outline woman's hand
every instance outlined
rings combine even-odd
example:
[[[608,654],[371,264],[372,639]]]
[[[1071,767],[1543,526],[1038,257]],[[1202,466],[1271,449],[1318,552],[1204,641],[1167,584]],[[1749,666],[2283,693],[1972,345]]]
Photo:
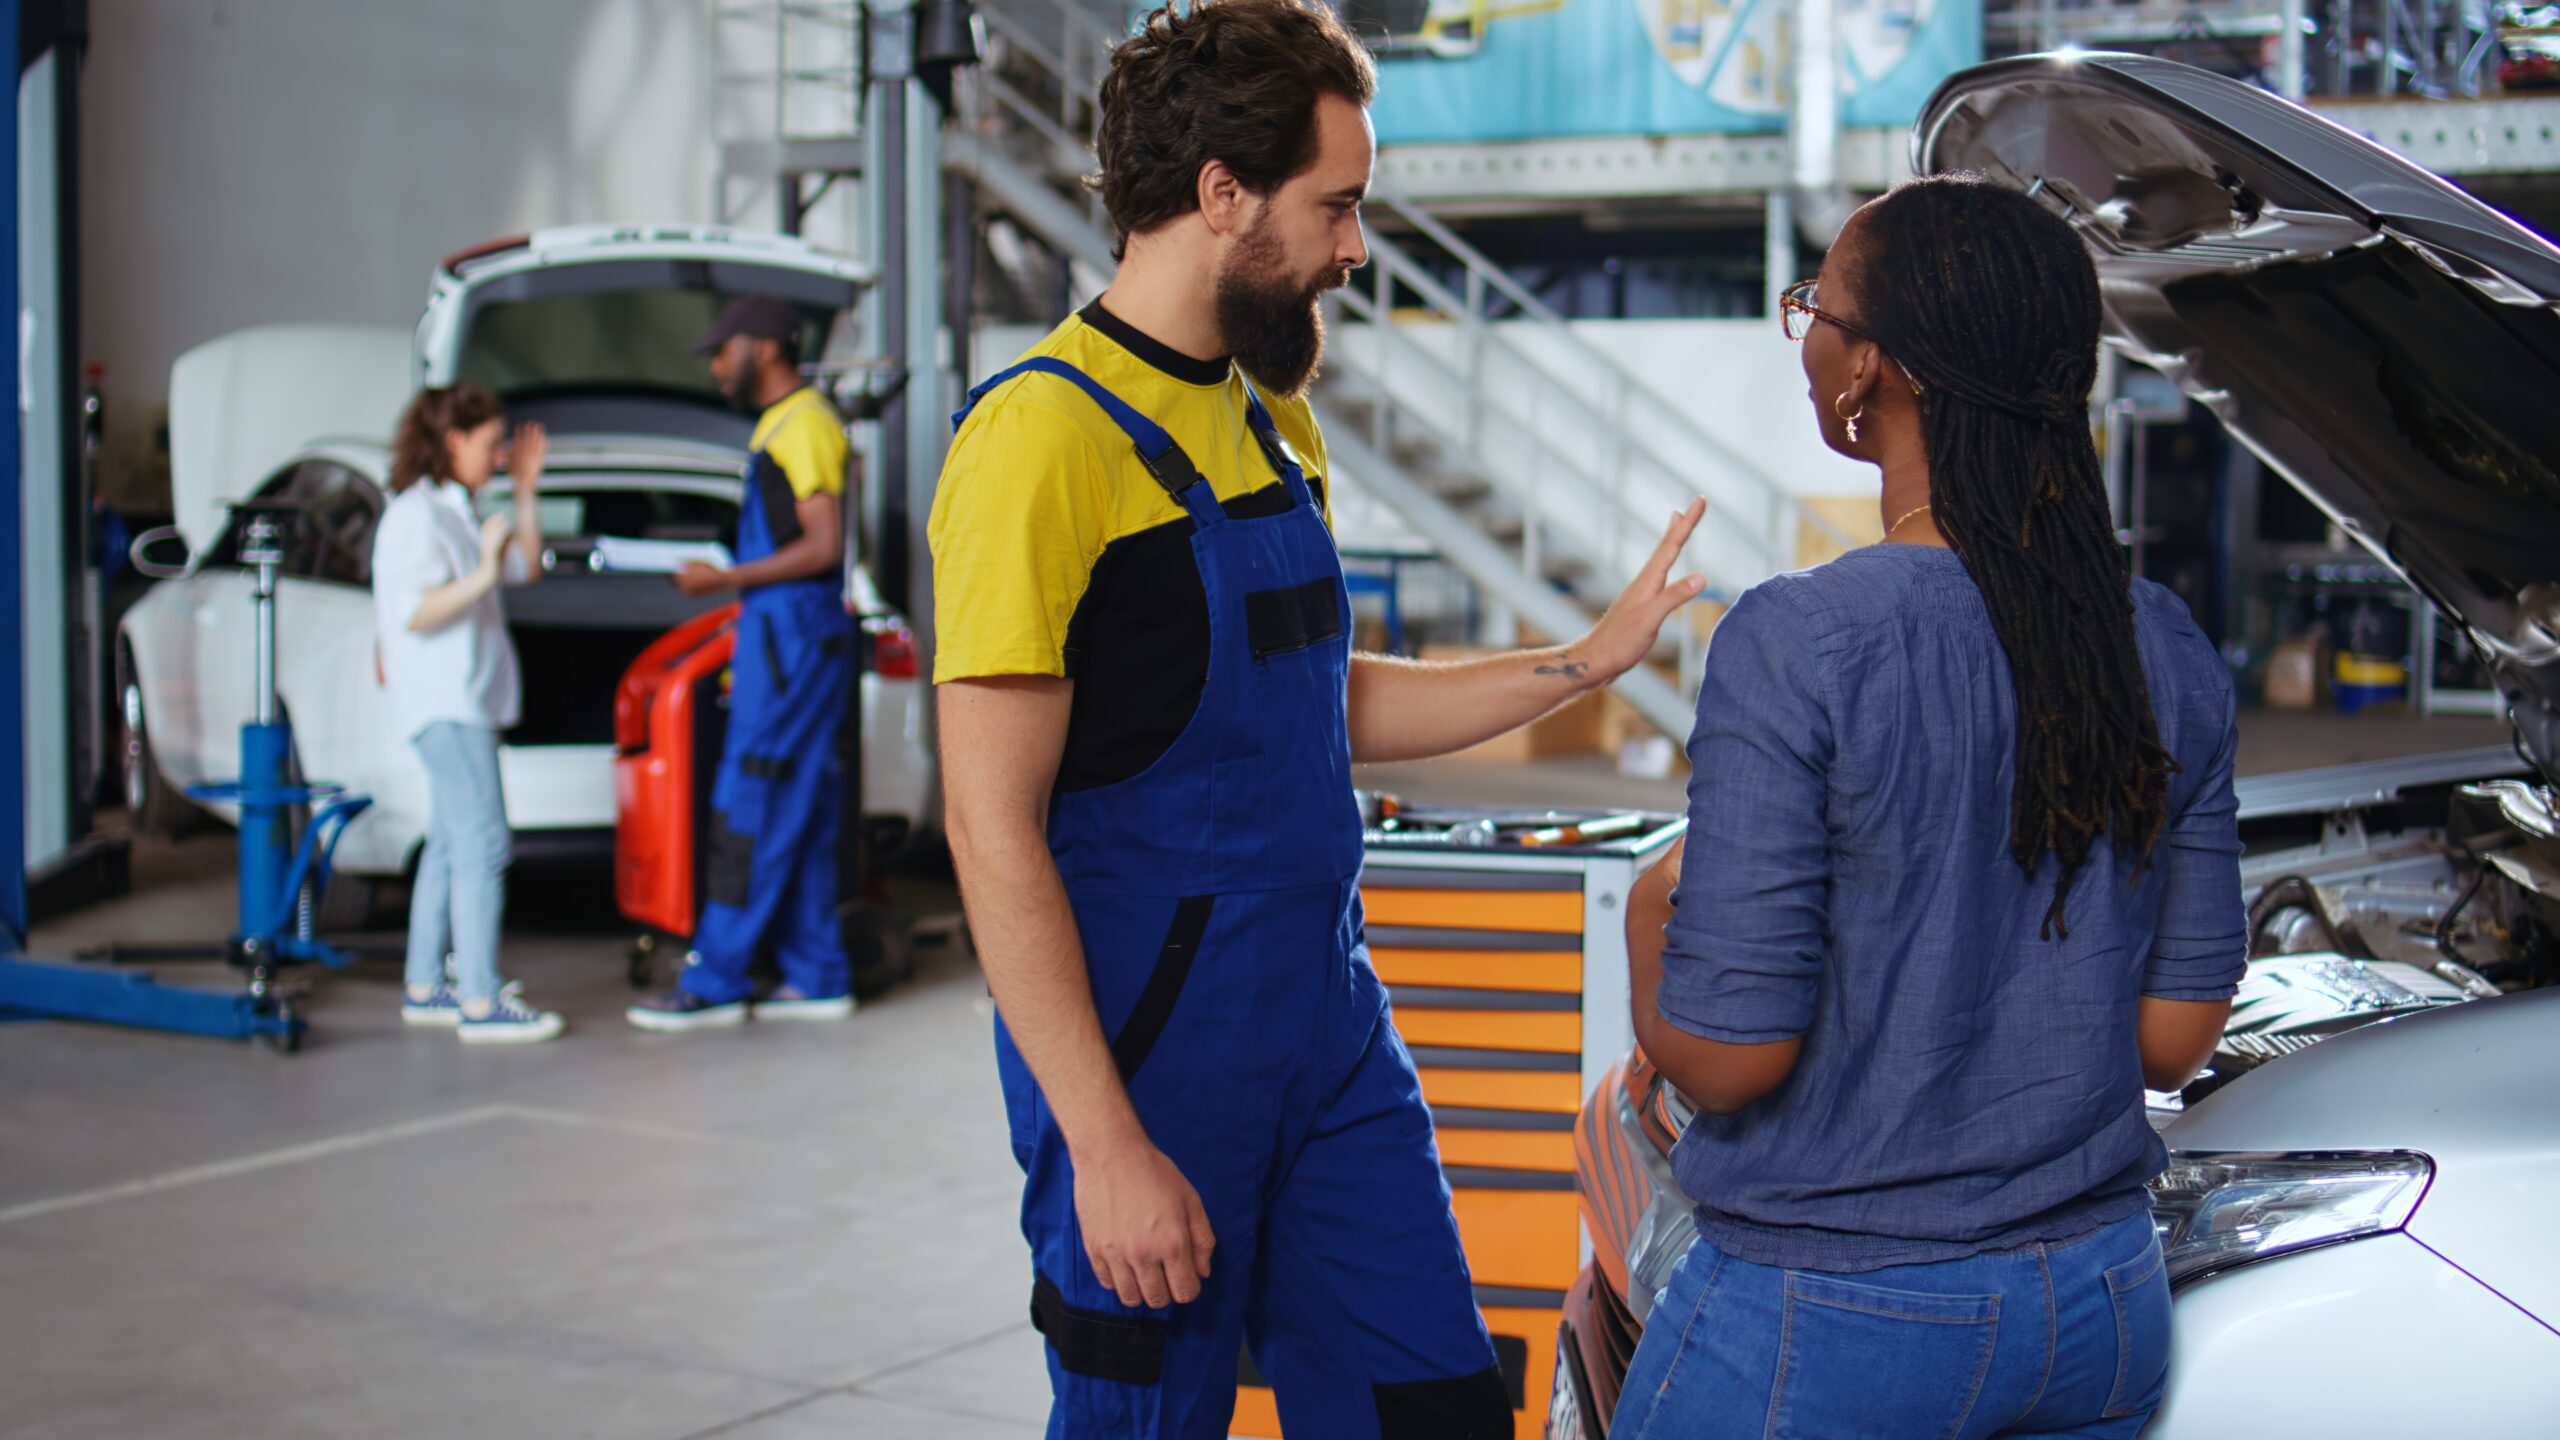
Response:
[[[514,519],[501,512],[485,518],[480,525],[480,563],[476,569],[425,592],[406,626],[411,632],[425,634],[439,631],[468,615],[474,606],[504,583],[504,555],[513,536]],[[377,676],[382,675],[377,657]]]
[[[1691,575],[1675,583],[1669,580],[1669,572],[1705,513],[1706,501],[1698,498],[1676,514],[1646,565],[1594,626],[1569,652],[1573,660],[1590,667],[1583,681],[1593,688],[1609,682],[1641,663],[1657,641],[1662,626],[1672,613],[1698,596],[1706,586],[1705,578]]]
[[[520,499],[533,495],[538,488],[547,453],[547,431],[540,423],[527,423],[517,428],[510,443],[505,467],[512,479],[515,493]]]
[[[481,568],[494,575],[502,572],[504,552],[513,534],[515,523],[513,517],[504,513],[495,513],[483,520],[480,529]]]

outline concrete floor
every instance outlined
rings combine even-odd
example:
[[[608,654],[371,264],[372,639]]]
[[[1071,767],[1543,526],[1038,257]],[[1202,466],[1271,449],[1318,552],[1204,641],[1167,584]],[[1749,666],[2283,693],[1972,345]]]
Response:
[[[640,1036],[621,1021],[624,932],[597,880],[527,875],[517,878],[505,964],[535,999],[570,1016],[572,1033],[549,1046],[464,1051],[449,1034],[400,1026],[396,967],[376,961],[316,979],[309,1048],[294,1058],[218,1042],[45,1023],[0,1026],[0,1438],[426,1436],[996,1440],[1040,1434],[1047,1406],[1039,1339],[1027,1326],[1028,1265],[1015,1226],[1016,1185],[988,1048],[989,1002],[964,947],[923,951],[919,978],[840,1026],[766,1026],[692,1036]],[[138,847],[135,893],[41,929],[36,953],[61,955],[98,942],[183,941],[225,928],[231,914],[228,836]],[[1683,781],[1628,780],[1589,756],[1518,767],[1436,764],[1366,769],[1359,782],[1418,802],[1680,808]],[[2290,767],[2497,741],[2495,724],[2254,716],[2244,731],[2245,770]],[[908,879],[901,906],[927,916],[954,909],[947,883]],[[164,980],[227,987],[229,973],[212,965],[159,967]]]
[[[314,979],[307,1048],[293,1058],[228,1043],[52,1023],[0,1025],[0,1409],[0,1437],[435,1436],[997,1440],[1041,1434],[1048,1404],[1041,1346],[1026,1320],[1030,1273],[1016,1224],[1017,1184],[990,1058],[990,1004],[964,942],[921,951],[919,977],[839,1026],[770,1025],[688,1036],[641,1036],[622,1021],[625,929],[596,877],[516,876],[504,968],[573,1027],[551,1045],[463,1051],[450,1034],[401,1026],[397,965],[377,960]],[[228,832],[135,848],[135,893],[39,929],[34,954],[63,956],[100,943],[182,942],[226,929],[233,910]],[[1422,802],[1679,807],[1681,782],[1630,781],[1586,758],[1523,768],[1470,765],[1383,766],[1361,780]],[[927,917],[957,908],[947,881],[902,880],[900,908]],[[229,988],[231,972],[209,964],[154,966],[165,982]]]
[[[1026,1323],[1029,1271],[1015,1227],[1016,1185],[988,1051],[989,1002],[965,952],[926,950],[919,978],[842,1025],[774,1025],[690,1036],[642,1036],[625,1026],[620,930],[593,885],[519,884],[505,964],[535,998],[572,1018],[563,1041],[520,1049],[462,1049],[449,1034],[400,1026],[396,969],[370,962],[317,981],[310,1045],[295,1058],[219,1042],[55,1024],[0,1026],[0,1437],[355,1436],[1022,1438],[1039,1434],[1047,1406],[1038,1340]],[[60,954],[97,939],[182,939],[229,915],[227,835],[137,851],[137,893],[44,930],[39,951]],[[221,967],[166,966],[163,978],[223,985]],[[910,903],[947,911],[950,892],[924,883]]]

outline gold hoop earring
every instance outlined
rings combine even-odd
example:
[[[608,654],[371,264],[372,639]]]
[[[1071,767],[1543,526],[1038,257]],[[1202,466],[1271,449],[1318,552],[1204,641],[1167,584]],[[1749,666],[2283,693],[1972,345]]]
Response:
[[[1849,395],[1845,391],[1835,398],[1835,414],[1845,422],[1847,438],[1851,443],[1857,443],[1860,438],[1857,422],[1863,417],[1864,408],[1862,403],[1855,413],[1849,413],[1842,408]]]

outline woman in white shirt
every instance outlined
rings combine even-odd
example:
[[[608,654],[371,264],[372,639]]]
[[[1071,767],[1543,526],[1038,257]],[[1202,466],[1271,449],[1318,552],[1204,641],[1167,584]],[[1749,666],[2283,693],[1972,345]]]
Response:
[[[430,806],[427,837],[412,895],[403,1018],[411,1023],[455,1026],[464,1042],[541,1042],[562,1033],[562,1016],[526,1005],[517,985],[501,983],[496,962],[511,841],[499,770],[499,733],[519,719],[521,680],[498,591],[539,577],[542,540],[535,504],[547,440],[540,425],[524,426],[508,446],[500,400],[479,384],[465,382],[420,391],[402,416],[394,448],[390,500],[375,534],[372,562],[377,636],[392,720],[426,765]],[[513,472],[514,512],[475,520],[472,501],[504,463]]]

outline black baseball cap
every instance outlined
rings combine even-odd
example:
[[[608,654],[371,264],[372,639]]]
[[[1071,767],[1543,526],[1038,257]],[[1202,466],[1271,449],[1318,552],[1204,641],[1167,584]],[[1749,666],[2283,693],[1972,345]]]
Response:
[[[802,321],[799,312],[784,299],[757,293],[732,299],[722,308],[711,331],[690,348],[694,354],[707,354],[717,350],[730,339],[740,336],[785,340],[797,335]]]

